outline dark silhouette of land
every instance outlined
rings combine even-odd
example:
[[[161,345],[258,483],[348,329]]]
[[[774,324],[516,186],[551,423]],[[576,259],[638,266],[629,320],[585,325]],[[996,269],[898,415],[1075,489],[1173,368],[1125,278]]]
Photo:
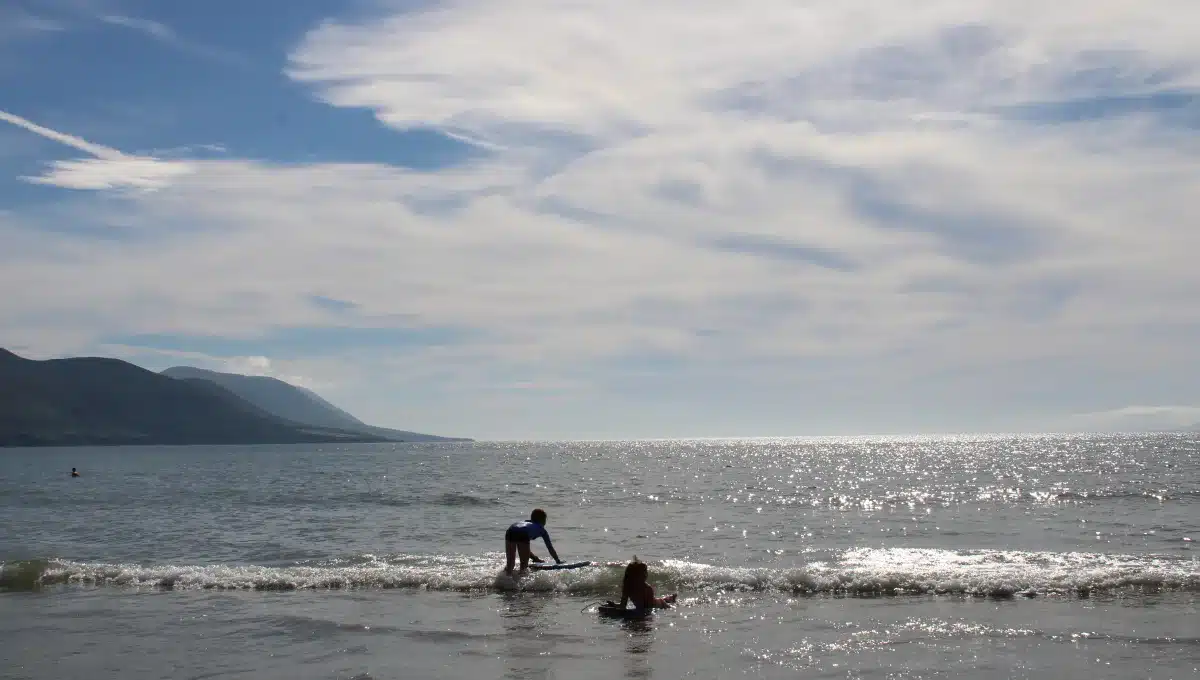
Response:
[[[168,377],[117,359],[88,357],[34,361],[0,348],[0,446],[255,444],[380,442],[400,439],[372,433],[369,426],[351,429],[315,425],[283,418],[246,400],[212,380]]]
[[[162,374],[175,378],[207,380],[224,388],[261,409],[286,420],[316,427],[322,427],[362,433],[394,441],[471,441],[467,439],[439,436],[372,426],[365,423],[327,401],[312,391],[272,377],[254,376],[220,372],[186,366],[177,366],[163,370]]]

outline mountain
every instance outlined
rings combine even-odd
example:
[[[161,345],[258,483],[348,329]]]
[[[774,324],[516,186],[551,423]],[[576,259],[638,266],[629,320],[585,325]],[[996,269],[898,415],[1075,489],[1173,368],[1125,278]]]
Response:
[[[161,374],[178,379],[195,379],[209,381],[229,391],[266,412],[290,421],[318,427],[325,427],[361,433],[393,441],[471,441],[463,438],[452,438],[371,426],[325,400],[310,390],[270,377],[245,375],[219,372],[187,366],[176,366],[164,370]]]
[[[116,359],[89,357],[34,361],[0,348],[0,446],[50,446],[150,444],[165,445],[212,444],[315,443],[385,441],[386,437],[359,430],[349,431],[290,422],[260,408],[210,381],[171,378]]]
[[[339,409],[310,391],[271,377],[251,376],[219,372],[187,366],[178,366],[162,370],[163,375],[179,379],[199,379],[217,384],[267,412],[286,419],[315,426],[341,428],[360,428],[368,426],[346,412]]]

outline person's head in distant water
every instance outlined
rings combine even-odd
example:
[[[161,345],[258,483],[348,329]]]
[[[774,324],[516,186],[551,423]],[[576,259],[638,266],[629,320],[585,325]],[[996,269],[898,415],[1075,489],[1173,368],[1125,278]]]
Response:
[[[531,521],[540,525],[545,525],[547,521],[547,513],[541,508],[533,510],[530,517]]]

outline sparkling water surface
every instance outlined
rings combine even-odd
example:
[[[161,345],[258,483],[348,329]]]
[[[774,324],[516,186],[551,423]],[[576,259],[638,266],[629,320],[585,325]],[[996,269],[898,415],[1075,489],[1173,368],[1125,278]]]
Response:
[[[1200,551],[1200,435],[996,436],[256,447],[104,448],[0,451],[0,678],[701,678],[756,677],[872,678],[1197,677],[1200,673]],[[593,560],[592,568],[503,577],[504,527],[545,507],[555,548],[565,560]],[[621,565],[635,555],[649,563],[656,590],[680,593],[679,606],[644,621],[603,620],[590,605],[618,595]]]

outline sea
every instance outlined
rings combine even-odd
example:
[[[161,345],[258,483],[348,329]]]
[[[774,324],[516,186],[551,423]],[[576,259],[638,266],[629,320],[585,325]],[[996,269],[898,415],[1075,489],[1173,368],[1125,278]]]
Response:
[[[1181,679],[1200,675],[1200,434],[1020,435],[222,447],[0,449],[0,678],[34,680],[495,678],[532,679],[817,678],[1128,678]],[[562,560],[593,562],[582,569],[503,575],[504,529],[536,508],[546,509],[552,541]],[[676,606],[643,619],[606,619],[595,604],[618,597],[622,566],[635,557],[647,563],[656,594],[679,593]]]

